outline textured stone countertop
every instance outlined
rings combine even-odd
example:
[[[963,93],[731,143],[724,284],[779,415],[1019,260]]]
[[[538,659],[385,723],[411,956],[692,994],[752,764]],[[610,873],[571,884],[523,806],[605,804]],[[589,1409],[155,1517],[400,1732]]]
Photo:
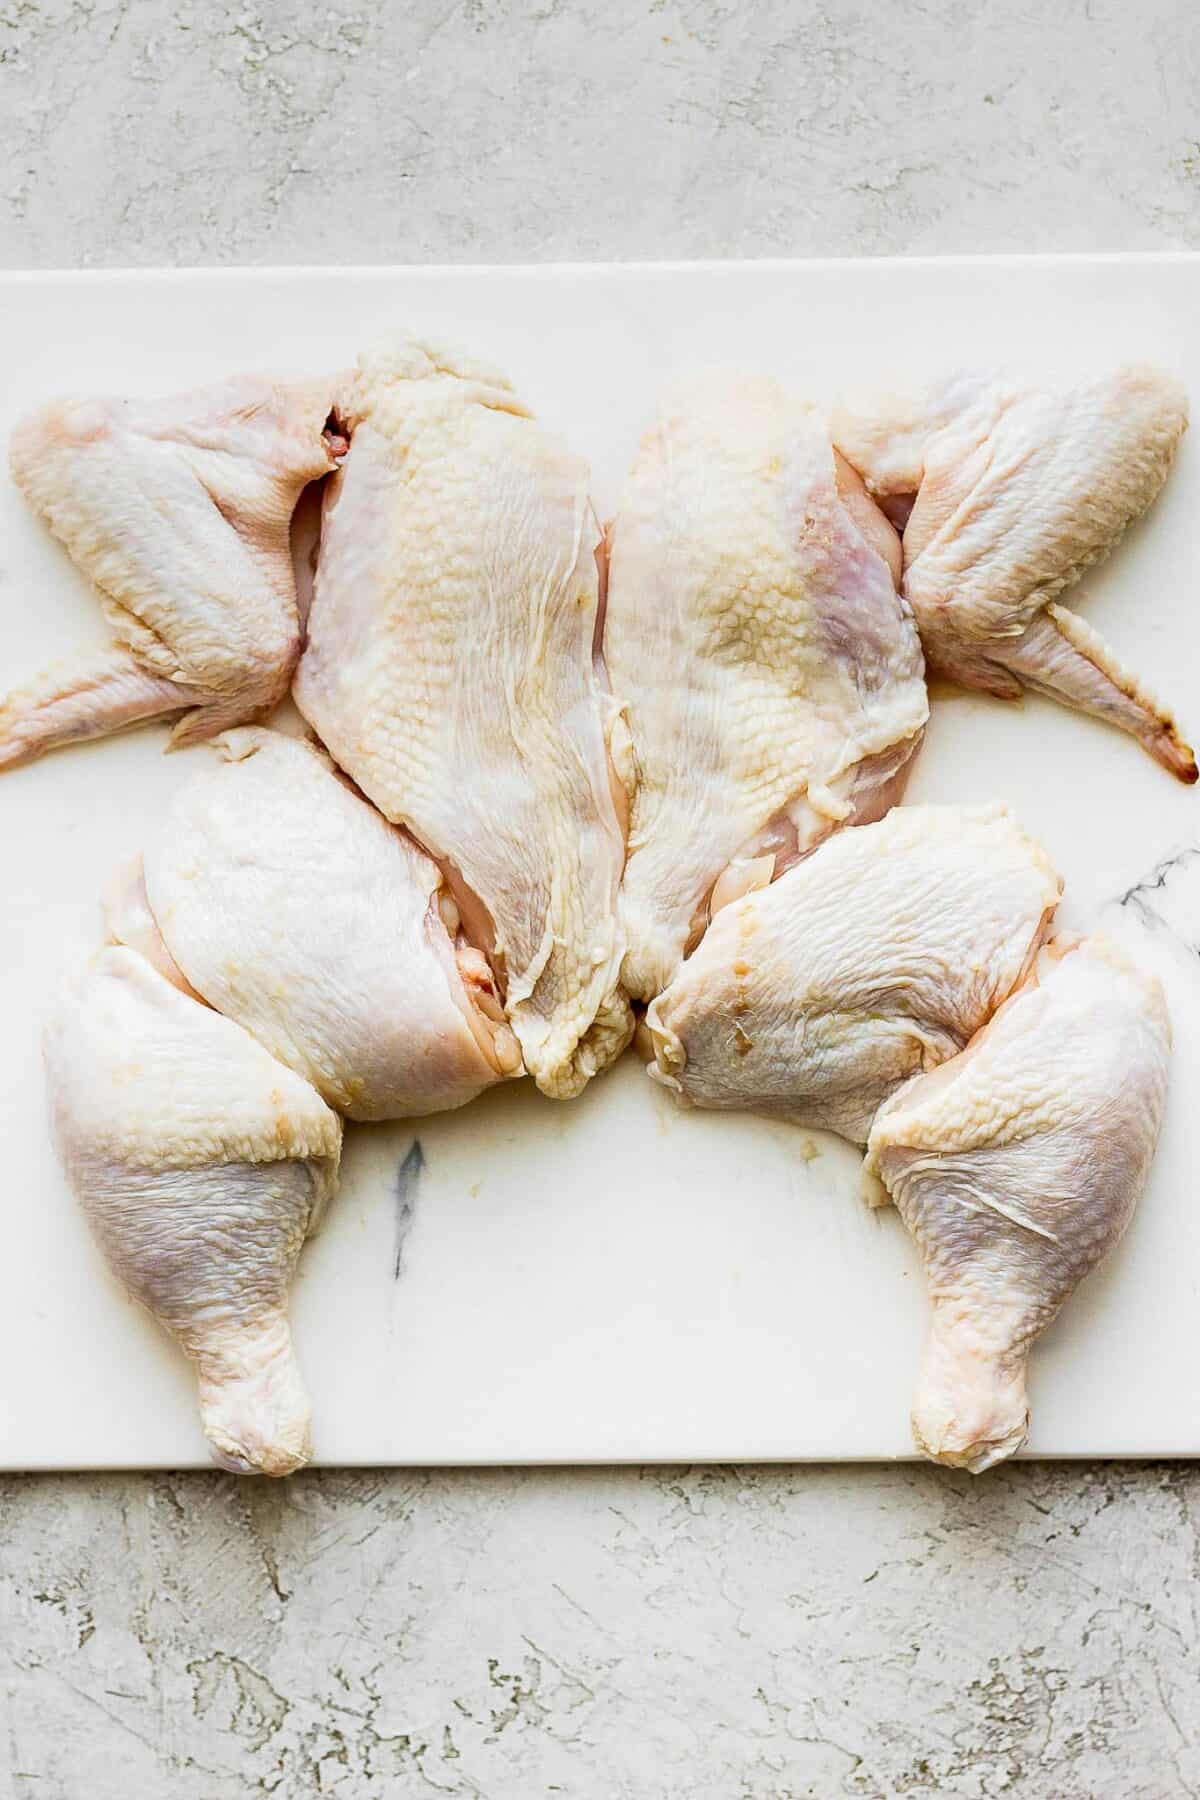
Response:
[[[224,1800],[227,1795],[566,1795],[634,1800],[906,1794],[1163,1797],[1200,1793],[1200,1473],[1189,1466],[1020,1466],[974,1481],[925,1467],[310,1474],[279,1488],[209,1474],[0,1480],[0,1796],[30,1800]],[[968,0],[857,3],[447,0],[322,6],[151,0],[0,0],[0,264],[7,266],[738,256],[1200,247],[1200,33],[1192,0],[1072,0],[999,9]]]

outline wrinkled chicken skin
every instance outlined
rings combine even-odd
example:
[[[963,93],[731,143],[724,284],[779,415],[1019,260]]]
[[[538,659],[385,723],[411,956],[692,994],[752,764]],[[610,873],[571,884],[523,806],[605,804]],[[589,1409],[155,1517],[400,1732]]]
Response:
[[[827,420],[766,375],[715,370],[681,383],[668,394],[639,448],[611,534],[604,658],[629,731],[620,756],[632,800],[628,859],[621,894],[621,920],[628,942],[622,981],[633,998],[650,1001],[665,987],[712,914],[747,889],[767,883],[839,826],[876,819],[899,798],[928,713],[921,650],[909,607],[896,593],[900,551],[895,533],[854,472],[832,451]]]
[[[957,1054],[1024,977],[1061,895],[1060,883],[1041,849],[1014,824],[1003,807],[900,807],[878,823],[841,832],[776,882],[728,907],[715,918],[699,947],[645,1016],[656,1060],[649,1072],[689,1103],[709,1108],[757,1111],[832,1131],[864,1144],[877,1108],[904,1080]]]
[[[622,950],[616,927],[616,895],[625,852],[604,742],[608,701],[593,657],[598,607],[597,528],[587,496],[587,468],[530,418],[503,376],[454,351],[399,335],[365,358],[339,400],[338,416],[352,435],[348,457],[329,487],[307,644],[294,685],[297,703],[337,762],[391,821],[406,826],[446,873],[468,937],[493,963],[526,1066],[544,1093],[568,1098],[620,1052],[632,1032],[632,1014],[617,984]]]
[[[343,444],[328,426],[333,383],[277,384],[254,376],[167,400],[71,400],[52,404],[17,424],[11,444],[11,469],[22,494],[97,587],[114,643],[57,665],[0,700],[0,768],[20,764],[64,743],[102,736],[142,721],[182,712],[170,739],[176,745],[202,739],[266,711],[285,696],[299,652],[300,632],[288,534],[292,513],[305,484],[329,473]]]
[[[132,950],[115,945],[102,951],[67,989],[45,1036],[47,1078],[57,1144],[88,1222],[115,1275],[176,1339],[196,1367],[202,1423],[219,1463],[237,1471],[285,1475],[311,1455],[309,1404],[292,1348],[287,1315],[288,1294],[299,1253],[336,1187],[342,1124],[309,1084],[273,1060],[242,1028],[181,993]]]
[[[935,1460],[979,1472],[1018,1450],[1027,1435],[1026,1365],[1031,1346],[1081,1280],[1115,1246],[1132,1217],[1155,1152],[1167,1085],[1170,1030],[1160,986],[1133,966],[1121,950],[1098,935],[1066,949],[1056,942],[1040,955],[1034,979],[1007,1002],[964,1054],[904,1088],[879,1112],[869,1139],[868,1166],[885,1184],[925,1262],[932,1306],[931,1325],[913,1413],[917,1447]]]
[[[1195,756],[1169,713],[1085,622],[1059,603],[1058,596],[1115,546],[1127,526],[1152,503],[1164,483],[1187,422],[1187,399],[1175,379],[1153,368],[1126,367],[1109,376],[1058,390],[1028,388],[1006,378],[960,374],[925,392],[847,402],[835,418],[835,441],[881,504],[903,522],[904,590],[914,609],[931,673],[1009,700],[1029,688],[1112,724],[1136,738],[1155,759],[1185,783],[1197,780]]]
[[[461,1106],[502,1077],[520,1072],[520,1049],[499,1008],[485,960],[446,928],[455,921],[436,866],[343,781],[318,750],[273,731],[249,728],[227,733],[217,743],[223,759],[204,768],[174,799],[166,819],[109,912],[110,930],[136,947],[170,979],[172,969],[208,1003],[249,1031],[274,1057],[310,1081],[326,1102],[350,1118],[368,1120],[413,1116]]]
[[[189,983],[171,954],[160,932],[146,892],[143,858],[139,856],[113,872],[103,896],[102,907],[108,942],[122,945],[134,951],[167,981],[181,992],[207,1005],[203,998]]]

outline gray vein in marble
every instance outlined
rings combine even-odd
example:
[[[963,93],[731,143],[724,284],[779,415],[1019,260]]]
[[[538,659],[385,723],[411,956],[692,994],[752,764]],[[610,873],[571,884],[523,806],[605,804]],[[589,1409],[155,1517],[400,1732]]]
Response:
[[[1200,952],[1200,845],[1190,844],[1173,851],[1160,860],[1149,874],[1118,897],[1116,905],[1128,910],[1148,927],[1165,929],[1190,951]]]
[[[393,1277],[398,1280],[402,1272],[404,1247],[414,1221],[421,1176],[427,1163],[420,1138],[416,1136],[398,1167],[393,1190],[395,1201],[395,1245]]]

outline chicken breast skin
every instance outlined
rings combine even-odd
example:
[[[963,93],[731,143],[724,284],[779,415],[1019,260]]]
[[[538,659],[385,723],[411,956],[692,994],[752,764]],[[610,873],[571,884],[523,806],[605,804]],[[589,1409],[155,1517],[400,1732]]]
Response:
[[[604,656],[622,715],[623,766],[630,794],[629,852],[621,893],[625,989],[647,1003],[665,988],[715,912],[738,895],[777,876],[837,827],[878,818],[899,798],[928,713],[921,650],[910,608],[896,593],[900,550],[894,531],[852,470],[834,454],[826,417],[767,374],[725,368],[687,377],[669,389],[638,449],[610,535]]]
[[[405,826],[441,867],[454,894],[467,936],[490,959],[527,1068],[545,1094],[576,1095],[629,1041],[633,1018],[618,981],[622,950],[615,911],[625,843],[606,750],[611,708],[597,659],[600,531],[589,501],[587,467],[534,421],[501,374],[446,346],[398,333],[364,356],[338,402],[338,417],[350,434],[350,451],[328,490],[308,638],[293,690],[299,707],[338,763],[391,822]]]

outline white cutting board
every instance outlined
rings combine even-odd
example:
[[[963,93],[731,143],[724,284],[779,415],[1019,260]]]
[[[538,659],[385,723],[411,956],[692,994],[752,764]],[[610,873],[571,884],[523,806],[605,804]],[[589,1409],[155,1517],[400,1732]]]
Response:
[[[748,1119],[682,1114],[631,1058],[576,1103],[553,1104],[522,1083],[421,1127],[350,1128],[340,1195],[323,1236],[306,1251],[294,1301],[295,1336],[315,1405],[317,1460],[332,1463],[819,1459],[907,1456],[909,1396],[926,1312],[920,1268],[895,1213],[871,1215],[857,1199],[858,1155],[831,1138],[805,1161],[805,1132]],[[671,371],[714,360],[764,363],[822,398],[840,383],[963,359],[1013,359],[1068,369],[1086,358],[1154,357],[1180,372],[1200,407],[1200,257],[1148,257],[674,266],[47,275],[2,278],[0,426],[60,390],[166,392],[246,367],[297,373],[347,362],[360,344],[395,321],[462,339],[509,370],[520,392],[594,464],[597,505],[607,511],[657,389]],[[909,798],[962,801],[1002,798],[1047,846],[1067,880],[1066,923],[1116,922],[1167,983],[1177,1042],[1172,1094],[1153,1181],[1126,1244],[1077,1296],[1034,1354],[1032,1454],[1200,1454],[1200,1087],[1200,797],[1178,786],[1129,740],[1051,706],[939,697]],[[4,1145],[0,1271],[0,1467],[183,1466],[207,1462],[184,1359],[112,1282],[87,1236],[46,1140],[39,1029],[62,967],[99,941],[98,895],[111,866],[136,851],[204,750],[163,758],[159,726],[0,776],[0,1140]],[[1195,433],[1152,516],[1077,596],[1091,619],[1200,737],[1200,432]],[[102,631],[88,587],[0,477],[0,687]],[[415,1182],[397,1174],[417,1135],[426,1165]]]

